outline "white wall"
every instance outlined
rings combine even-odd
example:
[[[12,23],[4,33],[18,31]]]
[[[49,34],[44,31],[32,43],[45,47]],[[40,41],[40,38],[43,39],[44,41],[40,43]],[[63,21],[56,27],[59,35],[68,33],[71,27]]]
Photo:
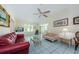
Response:
[[[2,27],[0,27],[0,36],[10,32],[10,28]]]
[[[15,30],[14,26],[15,28],[15,22],[13,18],[11,16],[10,21],[10,32],[14,32],[14,28]]]
[[[75,25],[73,25],[73,17],[79,16],[79,6],[70,6],[72,7],[68,7],[64,9],[59,12],[55,13],[57,14],[52,15],[52,18],[50,22],[49,23],[49,29],[48,27],[50,33],[51,32],[58,33],[62,32],[63,28],[69,29],[68,30],[68,31],[76,33],[74,32],[79,31],[79,24]],[[53,21],[63,19],[64,18],[68,18],[68,21],[69,25],[67,26],[55,27],[53,27]]]
[[[14,31],[14,22],[11,18],[10,21],[10,27],[4,27],[0,26],[0,36],[6,34]]]
[[[13,20],[15,20],[13,16],[11,14],[6,8],[4,5],[1,6],[5,8],[5,9],[8,13],[9,15],[10,13],[10,27],[6,27],[0,26],[0,36],[14,31],[14,29],[15,21]]]

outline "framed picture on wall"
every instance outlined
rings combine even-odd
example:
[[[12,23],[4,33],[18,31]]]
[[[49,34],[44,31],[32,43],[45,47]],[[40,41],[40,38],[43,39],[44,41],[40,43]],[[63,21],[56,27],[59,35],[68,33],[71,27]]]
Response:
[[[64,19],[54,21],[53,24],[54,27],[66,26],[68,26],[68,18],[64,18]]]
[[[10,25],[10,16],[2,6],[0,4],[0,26],[9,27]]]
[[[73,24],[79,24],[79,16],[75,17],[73,19]]]

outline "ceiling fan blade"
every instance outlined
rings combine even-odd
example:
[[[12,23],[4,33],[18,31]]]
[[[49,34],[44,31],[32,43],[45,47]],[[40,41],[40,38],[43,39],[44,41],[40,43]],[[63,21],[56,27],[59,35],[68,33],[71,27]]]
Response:
[[[37,9],[39,12],[40,14],[41,12],[41,11],[38,7]]]
[[[38,15],[38,13],[33,13],[33,15]]]
[[[39,19],[41,16],[42,15],[39,15]]]
[[[47,10],[49,11],[42,12],[45,13],[49,13],[51,11]]]
[[[43,15],[45,17],[49,17],[47,15]]]

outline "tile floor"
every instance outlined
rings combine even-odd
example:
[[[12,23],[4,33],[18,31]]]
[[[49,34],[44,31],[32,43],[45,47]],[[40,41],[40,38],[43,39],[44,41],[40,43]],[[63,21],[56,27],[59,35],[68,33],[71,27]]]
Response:
[[[61,42],[50,42],[46,40],[42,40],[41,43],[41,45],[36,45],[32,42],[30,42],[30,48],[29,53],[32,54],[74,54],[74,46],[70,46],[70,48],[68,45]],[[77,51],[75,51],[75,54],[78,54],[79,52],[79,47]]]

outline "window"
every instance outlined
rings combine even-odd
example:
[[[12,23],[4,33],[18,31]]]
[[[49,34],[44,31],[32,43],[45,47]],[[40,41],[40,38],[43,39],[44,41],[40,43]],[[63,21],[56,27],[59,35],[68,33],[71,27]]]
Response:
[[[26,32],[33,32],[33,25],[27,24],[25,24],[24,27]]]
[[[48,24],[44,24],[40,25],[41,27],[41,31],[42,33],[48,30]]]

